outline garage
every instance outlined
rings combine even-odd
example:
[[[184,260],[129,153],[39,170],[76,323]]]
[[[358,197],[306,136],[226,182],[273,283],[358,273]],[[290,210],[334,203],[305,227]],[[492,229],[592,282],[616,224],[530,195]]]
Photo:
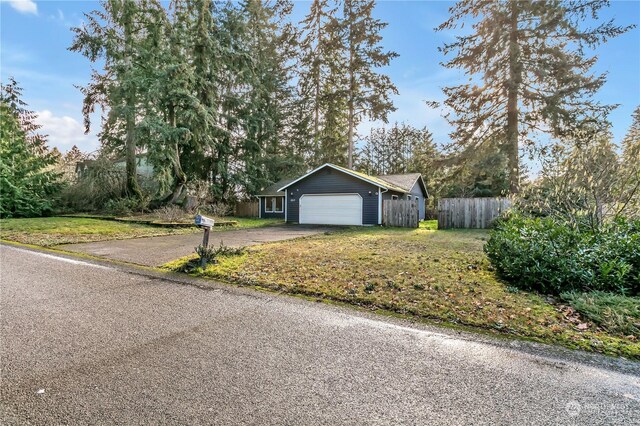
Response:
[[[350,225],[362,225],[362,197],[358,194],[306,194],[300,197],[299,206],[300,211],[299,215],[299,223],[304,224]]]
[[[269,198],[263,193],[258,197],[262,200],[267,200],[267,205],[272,207],[274,195],[283,197],[283,213],[260,212],[265,215],[283,215],[287,223],[339,225],[381,225],[384,200],[400,199],[424,201],[428,196],[420,174],[389,175],[384,178],[400,183],[395,184],[383,179],[339,166],[327,163],[296,179],[290,180],[285,185],[278,184],[268,193]],[[277,205],[270,210],[279,210]]]

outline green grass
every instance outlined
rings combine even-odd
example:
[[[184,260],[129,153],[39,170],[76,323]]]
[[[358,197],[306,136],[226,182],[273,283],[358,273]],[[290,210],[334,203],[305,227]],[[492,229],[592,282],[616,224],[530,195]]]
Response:
[[[218,264],[209,266],[206,270],[197,269],[194,274],[240,284],[255,286],[354,304],[372,309],[381,309],[452,325],[466,326],[539,341],[640,359],[640,345],[637,340],[604,330],[588,319],[568,318],[560,305],[550,303],[541,296],[521,291],[515,292],[497,279],[481,249],[489,234],[481,230],[434,230],[434,222],[426,222],[417,229],[384,228],[374,227],[345,229],[331,234],[254,246],[241,256],[223,257]],[[182,259],[164,266],[174,270],[182,269],[189,259]]]
[[[241,218],[235,217],[222,217],[218,218],[215,218],[216,222],[235,222],[234,228],[252,228],[275,225],[284,223],[284,221],[280,219]],[[166,218],[157,212],[153,212],[149,213],[117,217],[120,219],[136,221],[149,221],[161,223],[169,223]],[[195,214],[184,213],[177,219],[170,223],[184,224],[189,224],[193,223]],[[224,229],[225,227],[214,228],[214,230]]]
[[[579,293],[573,292],[568,292],[561,295],[563,299],[573,308],[582,315],[597,324],[604,329],[611,333],[627,336],[640,336],[640,297],[632,297],[603,292]]]
[[[229,217],[225,220],[230,220],[237,221],[237,225],[234,226],[234,228],[258,228],[267,226],[280,225],[284,224],[284,220],[278,219],[269,219],[251,218],[247,218]],[[224,227],[221,228],[224,230]]]
[[[196,232],[197,228],[163,228],[131,223],[127,223],[95,219],[67,217],[50,217],[46,218],[6,219],[0,219],[0,239],[46,247],[64,244],[134,238],[141,237],[190,233]]]
[[[122,222],[89,218],[69,217],[62,217],[7,219],[0,219],[0,239],[39,246],[48,247],[65,244],[135,238],[142,237],[181,234],[199,232],[198,228],[166,228],[141,224]],[[239,228],[253,228],[273,225],[283,223],[282,221],[273,219],[262,219],[230,218],[238,222],[234,227],[214,227],[213,231],[221,231]]]

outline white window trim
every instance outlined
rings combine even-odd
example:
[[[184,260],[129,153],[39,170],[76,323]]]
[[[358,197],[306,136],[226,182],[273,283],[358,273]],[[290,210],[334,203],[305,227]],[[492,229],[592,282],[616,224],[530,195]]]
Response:
[[[265,213],[284,213],[284,204],[285,200],[283,200],[283,205],[281,210],[274,209],[273,202],[276,198],[281,197],[279,196],[268,196],[270,197],[265,197]],[[267,201],[268,199],[270,202],[269,204]]]
[[[398,200],[398,195],[391,195],[391,200]]]

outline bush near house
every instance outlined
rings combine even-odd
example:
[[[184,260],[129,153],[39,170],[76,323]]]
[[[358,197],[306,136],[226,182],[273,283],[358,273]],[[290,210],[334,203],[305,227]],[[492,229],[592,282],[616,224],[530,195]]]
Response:
[[[604,225],[597,229],[586,226],[574,225],[551,217],[543,218],[530,218],[517,214],[512,214],[497,221],[484,250],[500,277],[514,286],[526,290],[532,290],[547,294],[558,294],[571,291],[583,292],[594,291],[612,292],[617,294],[634,296],[640,294],[640,221],[620,219]]]

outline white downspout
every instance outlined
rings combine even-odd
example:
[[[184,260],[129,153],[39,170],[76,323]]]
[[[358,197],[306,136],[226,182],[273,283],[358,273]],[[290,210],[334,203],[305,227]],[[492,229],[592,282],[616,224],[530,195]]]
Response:
[[[378,196],[379,200],[378,201],[379,206],[378,207],[379,212],[378,219],[378,225],[382,225],[382,193],[384,192],[388,192],[388,189],[385,189],[383,192],[381,187],[379,187]]]
[[[285,189],[284,211],[284,215],[285,223],[289,222],[288,221],[287,212],[287,192]]]

